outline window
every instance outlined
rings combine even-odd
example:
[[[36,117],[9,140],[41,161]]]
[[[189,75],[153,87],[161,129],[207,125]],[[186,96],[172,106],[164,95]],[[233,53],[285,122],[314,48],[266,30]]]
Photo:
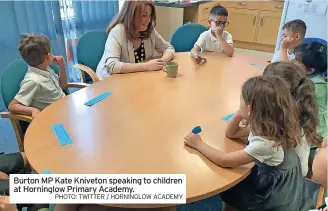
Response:
[[[72,0],[60,0],[60,8],[61,18],[62,20],[66,19],[70,19],[75,17],[74,10],[72,4]]]

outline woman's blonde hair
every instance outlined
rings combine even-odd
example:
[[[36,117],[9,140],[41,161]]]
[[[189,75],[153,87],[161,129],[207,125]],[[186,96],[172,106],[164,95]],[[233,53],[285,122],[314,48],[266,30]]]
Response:
[[[242,96],[246,104],[249,105],[251,110],[249,120],[251,132],[256,136],[260,136],[267,139],[275,142],[277,146],[281,146],[285,149],[294,149],[300,141],[301,133],[299,124],[297,108],[289,90],[289,87],[286,81],[279,77],[273,76],[261,76],[252,78],[245,82],[242,88]]]
[[[300,125],[303,129],[308,142],[313,145],[320,146],[322,140],[320,136],[316,132],[316,128],[318,125],[318,106],[316,97],[315,93],[315,89],[314,85],[312,81],[306,78],[306,74],[304,70],[296,64],[284,62],[277,62],[268,65],[264,71],[264,75],[274,76],[278,76],[282,78],[288,82],[290,88],[290,92],[298,108]]]
[[[123,24],[125,29],[127,40],[131,40],[139,38],[145,39],[149,38],[156,24],[156,13],[154,4],[150,1],[136,1],[126,0],[123,5],[119,13],[115,16],[113,20],[109,25],[106,30],[107,34],[109,34],[112,29],[118,24]],[[136,18],[141,20],[142,16],[142,12],[145,10],[146,6],[150,6],[152,10],[151,16],[151,20],[148,26],[146,31],[141,32],[137,32],[137,30],[134,22]]]

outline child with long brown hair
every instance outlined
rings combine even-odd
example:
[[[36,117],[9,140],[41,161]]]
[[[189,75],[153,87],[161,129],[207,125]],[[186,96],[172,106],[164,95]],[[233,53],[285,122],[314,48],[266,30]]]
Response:
[[[263,75],[279,76],[288,82],[291,94],[296,104],[299,114],[299,123],[302,129],[303,129],[302,138],[299,145],[295,149],[301,160],[303,176],[305,176],[308,172],[308,161],[310,150],[310,145],[316,146],[320,146],[322,139],[319,134],[316,133],[316,128],[318,125],[318,108],[314,85],[311,80],[306,78],[306,74],[303,69],[299,66],[295,64],[284,62],[270,63],[265,69]]]
[[[219,166],[226,167],[238,167],[255,161],[255,164],[250,175],[240,183],[228,190],[220,194],[225,204],[224,210],[234,210],[233,207],[242,210],[275,210],[279,211],[294,210],[308,210],[314,206],[315,200],[308,195],[306,190],[307,186],[303,177],[299,158],[294,149],[298,144],[300,140],[301,130],[299,123],[297,109],[294,101],[290,93],[288,83],[281,78],[273,76],[258,76],[250,79],[243,84],[239,109],[227,125],[227,132],[243,135],[248,135],[247,129],[240,127],[239,123],[245,119],[249,122],[250,133],[248,137],[248,144],[245,149],[229,153],[225,153],[211,147],[201,140],[200,136],[191,133],[185,137],[185,144],[197,150]]]
[[[323,137],[328,136],[328,113],[327,106],[328,108],[327,89],[327,46],[323,44],[316,42],[312,42],[310,43],[305,43],[298,45],[295,49],[295,58],[294,63],[302,67],[306,72],[308,80],[309,79],[314,83],[316,96],[318,105],[318,109],[319,124],[316,131]]]

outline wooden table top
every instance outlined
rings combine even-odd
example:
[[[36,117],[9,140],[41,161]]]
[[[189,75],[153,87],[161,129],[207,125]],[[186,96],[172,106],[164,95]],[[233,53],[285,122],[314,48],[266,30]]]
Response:
[[[163,71],[114,75],[107,79],[80,90],[54,103],[41,112],[32,122],[25,136],[25,151],[32,168],[40,174],[45,168],[55,173],[70,174],[186,174],[187,180],[187,202],[199,200],[221,192],[236,184],[248,175],[253,164],[233,169],[220,168],[196,151],[184,146],[184,136],[190,132],[195,126],[201,126],[203,130],[201,134],[203,140],[212,146],[225,152],[229,152],[245,148],[243,143],[225,138],[224,131],[227,123],[220,118],[236,111],[239,105],[239,97],[242,85],[248,78],[262,74],[262,70],[249,64],[251,62],[264,66],[266,62],[241,55],[235,55],[231,58],[219,53],[204,53],[209,62],[199,66],[189,57],[189,53],[177,53],[175,59],[179,64],[179,74],[177,78],[168,78]],[[51,128],[53,124],[63,124],[73,141],[72,145],[61,146]],[[111,96],[90,107],[83,105],[89,100],[107,91],[112,92]]]

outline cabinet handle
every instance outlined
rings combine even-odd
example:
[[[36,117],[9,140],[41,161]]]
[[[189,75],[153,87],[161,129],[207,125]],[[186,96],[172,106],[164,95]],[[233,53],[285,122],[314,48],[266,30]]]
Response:
[[[264,16],[262,14],[261,19],[260,26],[263,26],[264,22]]]
[[[203,9],[203,10],[207,10],[210,9],[206,7],[204,8]]]
[[[238,2],[238,4],[244,6],[248,4],[247,2]]]
[[[253,21],[253,26],[255,26],[256,22],[256,16],[254,16]]]
[[[275,8],[280,9],[282,9],[284,7],[280,5],[276,5]]]

